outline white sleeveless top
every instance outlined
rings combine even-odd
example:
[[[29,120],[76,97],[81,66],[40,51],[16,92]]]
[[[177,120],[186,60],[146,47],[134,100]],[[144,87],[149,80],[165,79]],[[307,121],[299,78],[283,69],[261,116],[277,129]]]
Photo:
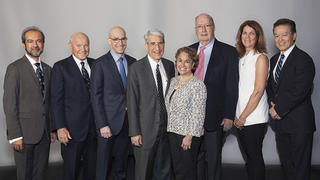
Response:
[[[245,108],[254,89],[256,62],[258,58],[261,53],[256,53],[252,50],[246,55],[240,59],[239,66],[239,94],[237,106],[236,111],[236,117],[239,118],[239,117]],[[246,121],[244,125],[245,126],[267,122],[269,117],[268,112],[269,108],[267,100],[267,96],[266,91],[265,89],[263,95],[261,98],[256,108],[246,119]]]

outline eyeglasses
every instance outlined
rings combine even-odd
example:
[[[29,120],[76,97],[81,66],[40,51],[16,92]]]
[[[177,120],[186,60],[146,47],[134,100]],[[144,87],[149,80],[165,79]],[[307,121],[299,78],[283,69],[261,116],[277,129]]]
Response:
[[[212,24],[209,24],[205,25],[198,25],[197,24],[196,29],[203,29],[203,28],[207,29],[212,27],[214,25]]]
[[[158,46],[156,45],[163,46],[164,44],[164,42],[148,42],[149,45],[154,46]]]
[[[127,41],[128,38],[126,37],[122,37],[124,38],[108,38],[110,39],[116,43],[120,43],[118,42],[122,41],[120,42]]]

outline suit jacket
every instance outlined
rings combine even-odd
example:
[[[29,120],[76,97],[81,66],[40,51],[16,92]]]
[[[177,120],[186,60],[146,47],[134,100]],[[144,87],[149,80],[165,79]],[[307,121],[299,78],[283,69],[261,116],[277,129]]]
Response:
[[[103,127],[109,126],[113,135],[117,135],[120,131],[124,122],[126,114],[126,90],[123,85],[121,77],[119,71],[115,62],[110,52],[98,58],[93,69],[91,73],[91,82],[92,104],[95,118],[96,126],[98,130]],[[137,60],[129,55],[125,55],[128,65],[128,67]]]
[[[278,86],[276,86],[273,74],[273,71],[277,63],[280,53],[274,55],[271,59],[271,66],[267,87],[267,91],[269,102],[272,101],[276,104],[275,109],[277,113],[282,119],[280,120],[271,120],[271,122],[275,127],[276,132],[279,131],[290,133],[306,133],[315,131],[315,125],[314,112],[311,100],[311,96],[313,88],[313,81],[315,74],[315,67],[312,58],[306,53],[297,47],[295,46],[287,58],[282,68],[279,79]]]
[[[127,103],[128,109],[129,131],[129,136],[142,135],[142,147],[147,149],[152,147],[156,139],[159,130],[159,126],[161,122],[160,117],[160,105],[157,88],[150,64],[147,56],[132,65],[129,69],[127,85]],[[168,80],[167,91],[169,86],[170,80],[175,74],[174,64],[169,60],[162,58],[161,60],[165,69]]]
[[[216,131],[221,125],[223,118],[234,119],[238,97],[238,79],[239,81],[238,64],[239,62],[237,53],[235,48],[231,46],[221,42],[215,39],[207,69],[204,79],[204,82],[207,88],[206,116],[205,117],[204,128],[208,131]],[[196,50],[198,49],[199,43],[194,43],[190,47]]]
[[[89,127],[94,125],[93,113],[91,108],[90,93],[87,87],[87,85],[78,66],[77,65],[72,55],[67,58],[59,61],[55,63],[52,70],[51,83],[51,89],[50,100],[51,108],[52,126],[51,130],[55,131],[61,128],[67,128],[73,140],[78,141],[83,141],[86,139],[89,129]],[[91,69],[94,60],[90,58],[87,58],[87,61]]]
[[[44,78],[45,91],[42,97],[40,86],[34,70],[26,56],[23,57],[10,64],[7,69],[4,81],[4,90],[3,103],[7,126],[7,139],[11,140],[22,136],[25,144],[35,144],[39,142],[43,136],[45,132],[49,138],[50,127],[49,108],[49,91],[51,67],[45,63],[41,62]]]

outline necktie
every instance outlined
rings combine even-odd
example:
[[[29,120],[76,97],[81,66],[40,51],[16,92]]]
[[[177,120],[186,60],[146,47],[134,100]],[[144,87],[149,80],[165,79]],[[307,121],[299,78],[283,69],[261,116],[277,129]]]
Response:
[[[83,62],[80,63],[82,67],[81,68],[81,72],[86,84],[87,84],[87,87],[90,88],[90,80],[89,75],[86,69],[85,70],[85,65],[84,67],[85,63]]]
[[[44,95],[44,77],[43,72],[40,67],[40,63],[35,63],[36,68],[37,66],[36,73],[36,74],[39,84],[42,96]]]
[[[118,61],[119,61],[120,65],[119,71],[120,69],[120,74],[122,81],[124,87],[126,88],[126,76],[125,69],[123,61],[123,59],[121,56]]]
[[[203,75],[204,77],[204,49],[207,47],[203,46],[201,48],[200,46],[200,51],[198,55],[199,57],[199,63],[197,68],[194,74],[197,78],[203,81],[204,79]]]
[[[280,59],[278,62],[275,73],[275,81],[276,85],[278,85],[280,74],[282,67],[283,61],[285,57],[285,55],[283,54],[281,54]]]
[[[166,120],[167,118],[167,114],[165,104],[163,92],[163,89],[162,80],[159,68],[159,64],[157,64],[156,71],[156,76],[158,88],[158,94],[160,105],[160,118],[161,120],[160,129],[165,130],[167,126]]]

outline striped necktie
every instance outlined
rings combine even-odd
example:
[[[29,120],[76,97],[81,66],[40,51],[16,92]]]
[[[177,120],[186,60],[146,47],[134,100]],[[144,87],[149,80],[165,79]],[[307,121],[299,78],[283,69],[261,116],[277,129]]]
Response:
[[[283,59],[284,61],[285,55],[283,54],[281,54],[280,59],[278,62],[275,73],[275,78],[274,76],[275,80],[275,83],[278,87],[279,79],[280,75],[283,64]]]

